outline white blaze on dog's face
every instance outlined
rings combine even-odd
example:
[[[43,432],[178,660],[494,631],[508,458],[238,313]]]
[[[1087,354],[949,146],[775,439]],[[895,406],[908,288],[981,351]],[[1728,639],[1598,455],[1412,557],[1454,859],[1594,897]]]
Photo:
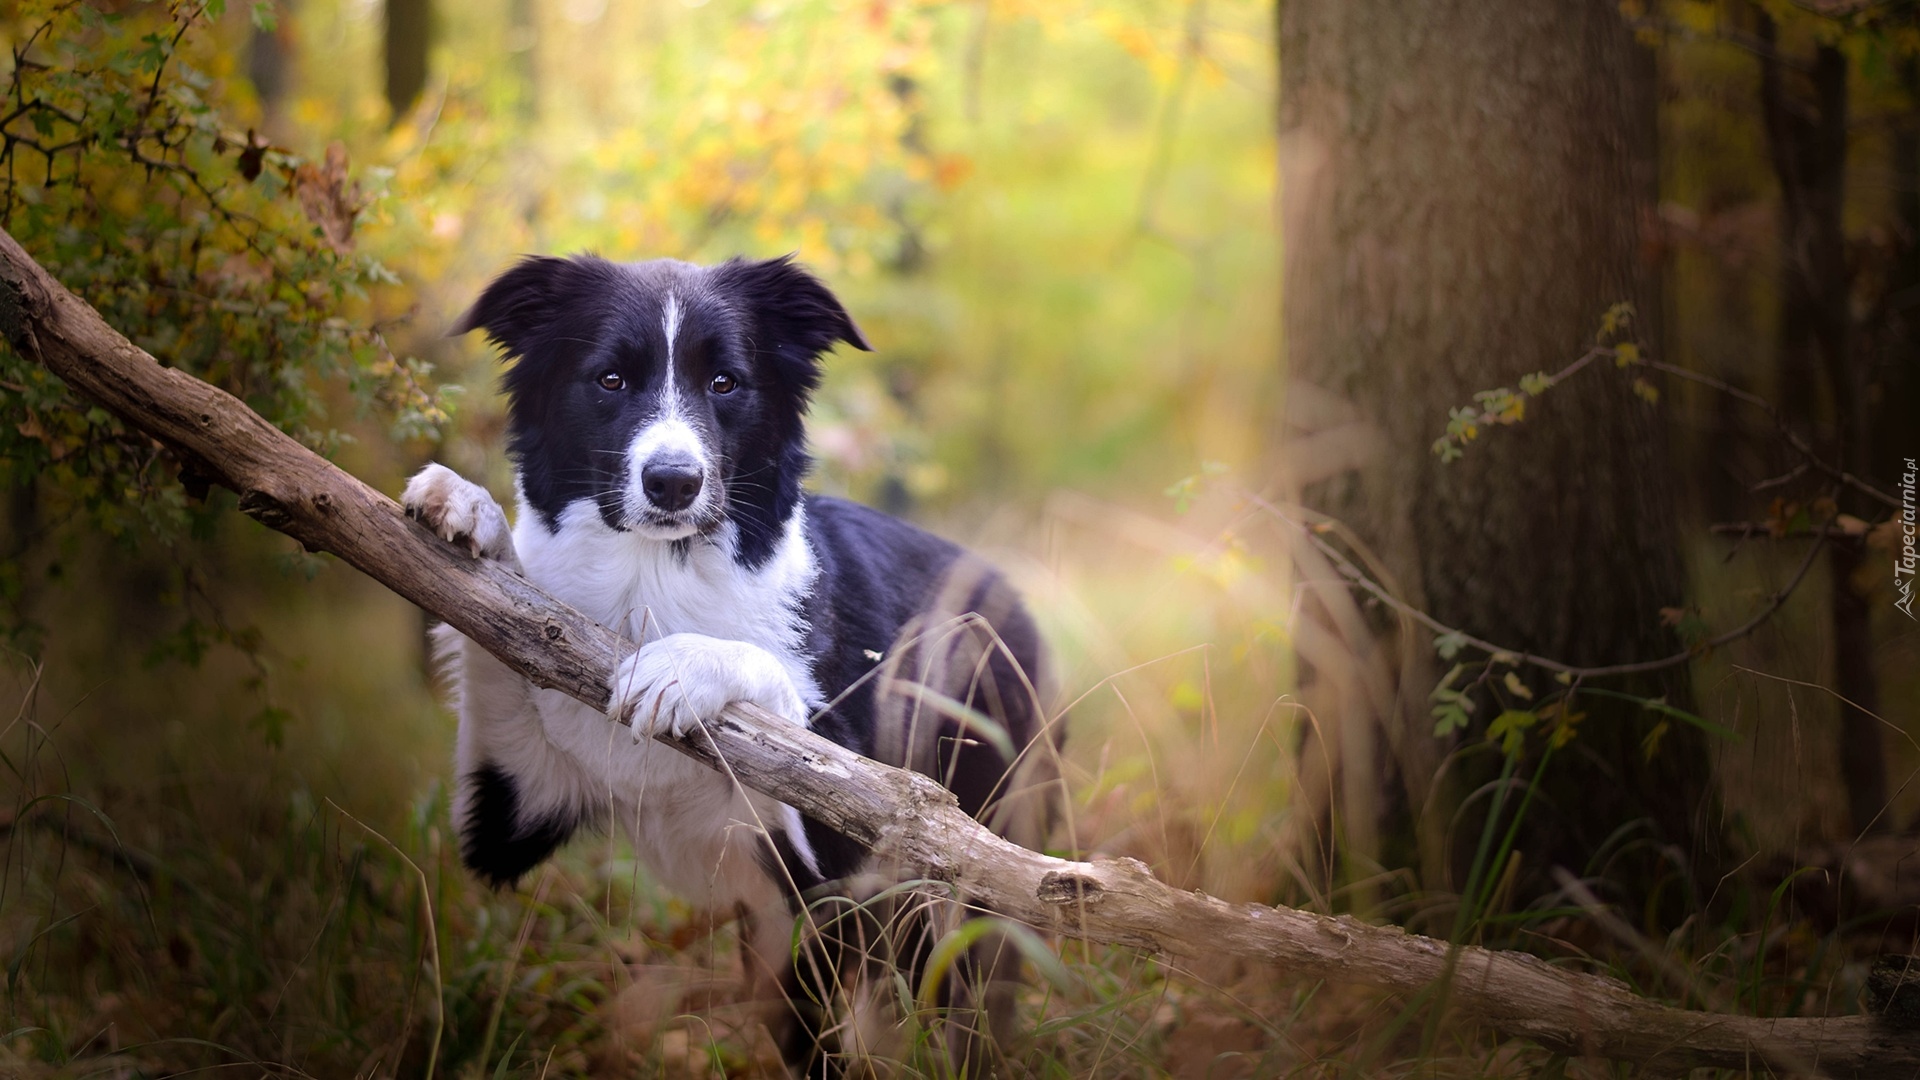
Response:
[[[703,267],[667,260],[629,265],[579,257],[527,259],[496,280],[462,319],[455,332],[483,327],[515,362],[504,379],[509,398],[509,446],[519,466],[521,490],[551,530],[569,506],[588,501],[606,527],[652,540],[680,541],[736,525],[739,559],[752,567],[766,558],[798,498],[807,464],[802,421],[809,394],[819,380],[819,354],[837,341],[868,347],[844,309],[822,284],[786,259]]]
[[[661,309],[662,373],[657,386],[645,392],[651,399],[651,412],[628,447],[620,517],[621,526],[651,538],[671,540],[689,537],[720,517],[724,506],[724,488],[717,467],[717,457],[691,417],[703,411],[710,428],[719,418],[711,408],[701,409],[698,395],[684,395],[677,377],[675,347],[683,323],[678,297],[669,290]],[[739,377],[719,371],[710,383],[725,386]],[[603,385],[625,381],[620,373],[611,369],[603,377]]]

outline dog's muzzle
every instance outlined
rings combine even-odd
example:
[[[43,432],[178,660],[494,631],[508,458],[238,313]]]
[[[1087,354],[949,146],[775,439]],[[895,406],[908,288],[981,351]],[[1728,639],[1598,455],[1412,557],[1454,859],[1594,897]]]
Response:
[[[642,488],[647,501],[653,508],[667,514],[677,514],[690,508],[699,497],[703,484],[703,469],[698,461],[678,455],[661,455],[646,463],[641,470]]]

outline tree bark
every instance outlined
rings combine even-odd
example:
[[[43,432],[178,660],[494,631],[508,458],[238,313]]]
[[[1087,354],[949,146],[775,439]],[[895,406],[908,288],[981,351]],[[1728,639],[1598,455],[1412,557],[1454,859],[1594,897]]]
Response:
[[[390,123],[397,123],[418,98],[427,83],[432,32],[432,0],[386,0],[384,8],[385,91],[390,110]]]
[[[284,107],[294,80],[293,64],[296,53],[296,42],[292,20],[295,14],[292,0],[283,0],[272,5],[274,24],[271,30],[255,25],[251,28],[247,44],[246,72],[256,92],[262,115],[262,127],[271,138],[283,137]]]
[[[1430,450],[1454,407],[1532,372],[1555,371],[1585,351],[1611,304],[1632,302],[1639,341],[1658,343],[1658,294],[1640,257],[1639,223],[1655,201],[1655,66],[1613,5],[1581,0],[1454,0],[1411,7],[1387,0],[1286,0],[1281,19],[1281,150],[1286,254],[1283,323],[1293,396],[1343,402],[1369,430],[1371,453],[1333,477],[1304,477],[1306,502],[1349,524],[1405,598],[1447,623],[1510,646],[1589,666],[1670,654],[1681,647],[1658,616],[1685,596],[1662,419],[1610,371],[1596,371],[1547,392],[1519,426],[1486,433],[1449,465]],[[1630,704],[1587,697],[1579,707],[1590,715],[1548,772],[1520,845],[1541,886],[1552,863],[1579,870],[1620,826],[1646,818],[1698,863],[1715,836],[1704,737],[1671,724],[1650,756],[1643,743],[1660,719]],[[1363,696],[1402,776],[1404,811],[1382,822],[1383,846],[1427,818],[1449,822],[1458,796],[1426,790],[1438,760],[1428,694],[1439,679],[1429,635],[1406,629],[1371,662],[1383,687]],[[1443,852],[1428,832],[1421,855],[1428,874],[1460,863],[1460,838],[1480,831],[1469,816]],[[1687,706],[1685,670],[1617,688]],[[1454,793],[1470,792],[1493,776],[1486,756],[1453,764]],[[1363,759],[1347,768],[1386,773]],[[1344,728],[1370,719],[1350,712]]]
[[[1303,979],[1331,979],[1412,994],[1444,980],[1451,1005],[1505,1033],[1569,1054],[1592,1054],[1668,1067],[1769,1065],[1789,1071],[1864,1077],[1910,1077],[1920,1066],[1920,1038],[1868,1017],[1766,1019],[1682,1011],[1638,997],[1611,979],[1569,972],[1530,955],[1457,946],[1358,921],[1254,904],[1235,904],[1166,886],[1134,859],[1071,862],[1009,844],[960,811],[952,794],[925,776],[873,762],[750,706],[737,705],[699,732],[660,741],[851,836],[911,874],[951,886],[961,896],[1028,925],[1093,941],[1185,957],[1234,956],[1270,962]],[[534,682],[600,708],[610,697],[605,677],[633,645],[552,598],[496,562],[477,560],[407,519],[398,506],[289,437],[222,390],[159,363],[106,325],[97,312],[54,281],[6,234],[0,231],[0,331],[14,348],[161,443],[202,477],[237,491],[243,511],[316,551],[332,552],[458,629]]]

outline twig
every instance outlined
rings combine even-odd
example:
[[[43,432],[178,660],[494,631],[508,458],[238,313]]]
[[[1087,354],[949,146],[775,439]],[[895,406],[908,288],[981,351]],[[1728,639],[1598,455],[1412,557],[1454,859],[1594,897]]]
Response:
[[[1889,721],[1873,711],[1865,708],[1829,687],[1819,684],[1761,671],[1742,665],[1734,664],[1733,669],[1758,677],[1820,691],[1836,699],[1873,720],[1904,740],[1913,750],[1920,750],[1920,743],[1902,727]]]
[[[1781,438],[1804,458],[1807,465],[1879,502],[1897,510],[1901,508],[1899,500],[1875,485],[1825,461],[1803,437],[1794,430],[1771,402],[1719,379],[1660,361],[1640,360],[1637,364],[1717,390],[1764,412],[1773,422]],[[1782,480],[1764,482],[1770,486]]]
[[[1293,520],[1285,512],[1255,494],[1248,499],[1301,534],[1335,565],[1336,569],[1354,585],[1406,617],[1438,633],[1517,666],[1530,665],[1575,679],[1603,678],[1654,672],[1686,664],[1709,650],[1747,636],[1773,615],[1804,579],[1828,537],[1825,524],[1790,581],[1772,596],[1762,610],[1742,625],[1684,651],[1660,659],[1600,666],[1574,665],[1518,649],[1504,647],[1448,625],[1398,597],[1366,575],[1335,547],[1325,541],[1314,526]]]
[[[1756,493],[1776,487],[1785,485],[1805,474],[1812,467],[1804,461],[1782,475],[1762,480],[1750,486],[1749,492]]]
[[[1660,361],[1637,356],[1622,363],[1655,370],[1716,390],[1763,412],[1773,423],[1779,438],[1805,459],[1802,465],[1784,475],[1759,482],[1751,490],[1758,491],[1785,484],[1797,478],[1810,468],[1822,472],[1834,480],[1896,510],[1902,507],[1898,499],[1872,483],[1831,464],[1821,457],[1802,435],[1793,429],[1775,406],[1764,398],[1717,378]],[[1546,386],[1558,385],[1591,364],[1598,357],[1620,355],[1614,347],[1594,346],[1549,379]],[[1477,417],[1479,423],[1512,423],[1515,419],[1483,414]],[[1436,445],[1436,449],[1454,442],[1456,436],[1451,425],[1448,432]],[[1523,390],[1519,396],[1523,398],[1534,396]],[[1447,456],[1457,456],[1456,450]]]
[[[1843,540],[1863,538],[1864,533],[1859,530],[1831,524],[1791,530],[1782,534],[1776,534],[1773,523],[1759,521],[1716,522],[1709,526],[1709,532],[1716,535],[1731,535],[1746,539],[1762,537],[1778,540],[1796,540],[1820,537]]]

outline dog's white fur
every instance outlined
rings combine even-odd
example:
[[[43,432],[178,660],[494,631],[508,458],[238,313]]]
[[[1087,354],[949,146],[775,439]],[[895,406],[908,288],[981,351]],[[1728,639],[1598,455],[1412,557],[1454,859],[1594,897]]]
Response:
[[[505,515],[486,490],[435,463],[414,476],[402,494],[405,506],[442,537],[522,570],[530,581],[643,646],[608,675],[613,696],[606,715],[556,691],[536,688],[471,641],[443,626],[435,637],[457,691],[460,720],[456,759],[462,777],[487,761],[521,778],[518,811],[523,825],[556,816],[618,823],[661,884],[693,903],[716,910],[766,907],[777,898],[756,852],[762,832],[784,832],[804,861],[815,863],[796,813],[784,804],[736,788],[729,780],[648,737],[658,727],[682,734],[735,701],[747,701],[801,726],[824,703],[807,667],[799,603],[818,572],[803,532],[804,514],[796,511],[774,556],[757,570],[746,570],[734,559],[730,525],[677,551],[672,544],[610,529],[590,501],[572,503],[549,532],[522,498],[517,511],[518,526],[508,535]],[[631,717],[630,730],[608,720]]]

